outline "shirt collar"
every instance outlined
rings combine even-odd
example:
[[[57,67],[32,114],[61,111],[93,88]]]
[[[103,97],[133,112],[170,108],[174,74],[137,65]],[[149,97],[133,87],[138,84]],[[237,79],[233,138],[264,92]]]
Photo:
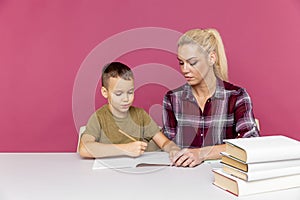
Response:
[[[223,81],[217,77],[217,84],[215,93],[214,93],[213,97],[217,99],[224,99],[225,95],[225,92],[224,81]]]
[[[216,90],[211,99],[224,99],[225,93],[224,82],[220,79],[217,76],[217,81]],[[183,92],[182,97],[184,100],[195,101],[195,98],[192,92],[192,87],[188,84],[186,83],[183,87]]]

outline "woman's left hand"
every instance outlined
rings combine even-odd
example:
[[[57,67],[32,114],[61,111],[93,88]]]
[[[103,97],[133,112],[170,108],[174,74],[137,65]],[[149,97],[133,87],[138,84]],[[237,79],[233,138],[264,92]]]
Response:
[[[204,161],[204,157],[200,156],[200,153],[201,149],[199,148],[195,148],[197,149],[182,149],[182,150],[177,152],[175,156],[174,156],[172,160],[173,164],[174,165],[178,167],[194,167],[200,164]]]

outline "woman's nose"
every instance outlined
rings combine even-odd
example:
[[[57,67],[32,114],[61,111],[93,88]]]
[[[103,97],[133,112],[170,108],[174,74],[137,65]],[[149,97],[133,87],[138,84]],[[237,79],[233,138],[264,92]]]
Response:
[[[187,63],[183,63],[185,64],[181,65],[181,69],[183,73],[190,71],[189,70],[188,64]]]

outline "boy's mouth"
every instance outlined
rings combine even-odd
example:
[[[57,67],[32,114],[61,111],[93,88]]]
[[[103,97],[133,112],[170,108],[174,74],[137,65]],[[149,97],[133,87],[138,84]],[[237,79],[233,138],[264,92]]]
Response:
[[[125,108],[130,107],[130,104],[124,104],[126,105],[121,105],[121,107]]]

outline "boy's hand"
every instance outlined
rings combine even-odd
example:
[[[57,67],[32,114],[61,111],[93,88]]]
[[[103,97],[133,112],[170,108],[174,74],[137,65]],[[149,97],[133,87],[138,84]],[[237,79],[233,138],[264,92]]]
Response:
[[[147,147],[147,143],[140,141],[135,141],[137,142],[133,142],[125,144],[124,145],[124,149],[126,153],[126,155],[130,156],[131,157],[137,157],[143,154]]]

